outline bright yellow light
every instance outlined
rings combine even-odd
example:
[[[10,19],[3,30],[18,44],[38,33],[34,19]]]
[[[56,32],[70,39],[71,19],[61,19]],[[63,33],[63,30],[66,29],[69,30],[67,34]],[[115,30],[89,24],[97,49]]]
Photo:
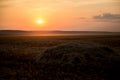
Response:
[[[38,20],[37,21],[38,24],[43,24],[45,22],[41,19],[40,19]]]

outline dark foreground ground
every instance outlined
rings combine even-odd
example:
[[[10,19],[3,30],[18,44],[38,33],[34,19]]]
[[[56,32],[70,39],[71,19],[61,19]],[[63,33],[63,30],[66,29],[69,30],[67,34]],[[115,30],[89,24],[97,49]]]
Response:
[[[97,36],[93,35],[95,36],[40,36],[4,36],[0,37],[0,80],[119,80],[119,71],[120,64],[119,60],[120,52],[120,36],[105,35],[101,35]],[[108,71],[106,66],[105,71],[103,67],[105,66],[97,65],[94,67],[97,69],[91,68],[90,69],[91,66],[80,67],[79,65],[72,66],[66,65],[62,67],[58,64],[47,64],[43,63],[40,61],[40,63],[38,63],[40,59],[40,55],[43,55],[43,52],[47,49],[52,47],[62,45],[60,44],[65,44],[68,43],[72,43],[85,44],[89,44],[102,45],[107,46],[106,50],[111,51],[110,53],[112,53],[111,49],[112,50],[113,50],[115,54],[116,54],[118,59],[117,60],[115,66],[114,65],[114,61],[112,64],[112,61],[110,66],[112,65],[115,67],[109,68]],[[66,53],[65,52],[58,50],[58,54],[60,52]],[[75,69],[76,67],[74,66],[77,66],[81,69]],[[72,53],[74,53],[74,51],[72,52],[72,49],[70,48]],[[76,57],[76,61],[75,64],[78,61]],[[111,50],[107,49],[110,48]],[[84,63],[84,61],[81,62]],[[102,70],[101,68],[102,66]]]

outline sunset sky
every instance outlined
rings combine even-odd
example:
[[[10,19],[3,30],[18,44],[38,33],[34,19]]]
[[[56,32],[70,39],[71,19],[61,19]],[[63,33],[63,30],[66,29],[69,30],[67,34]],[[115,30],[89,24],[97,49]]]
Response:
[[[116,31],[120,32],[120,0],[0,0],[0,30],[4,30],[8,29],[13,30],[65,30],[65,31],[67,30],[72,31],[70,30],[79,31]]]

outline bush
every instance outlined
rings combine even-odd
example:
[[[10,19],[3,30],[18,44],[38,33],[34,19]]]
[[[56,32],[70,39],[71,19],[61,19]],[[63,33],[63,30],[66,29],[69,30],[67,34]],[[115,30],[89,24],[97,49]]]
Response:
[[[113,72],[114,70],[118,71],[119,69],[118,65],[119,67],[120,59],[119,61],[120,56],[115,53],[112,49],[106,46],[97,45],[93,44],[88,44],[70,43],[66,43],[68,44],[64,44],[53,47],[46,49],[42,55],[40,54],[36,62],[41,65],[42,71],[43,69],[45,73],[46,71],[46,77],[51,75],[53,76],[54,74],[54,78],[53,79],[55,80],[59,78],[60,80],[60,76],[66,80],[81,80],[79,79],[86,80],[100,80],[113,79],[118,78],[117,73]],[[51,72],[48,72],[49,71]]]

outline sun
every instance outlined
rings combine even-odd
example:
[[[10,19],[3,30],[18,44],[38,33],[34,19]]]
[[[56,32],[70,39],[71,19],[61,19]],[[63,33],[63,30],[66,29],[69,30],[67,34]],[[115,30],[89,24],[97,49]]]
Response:
[[[38,19],[36,22],[39,24],[43,24],[45,22],[41,19]]]

